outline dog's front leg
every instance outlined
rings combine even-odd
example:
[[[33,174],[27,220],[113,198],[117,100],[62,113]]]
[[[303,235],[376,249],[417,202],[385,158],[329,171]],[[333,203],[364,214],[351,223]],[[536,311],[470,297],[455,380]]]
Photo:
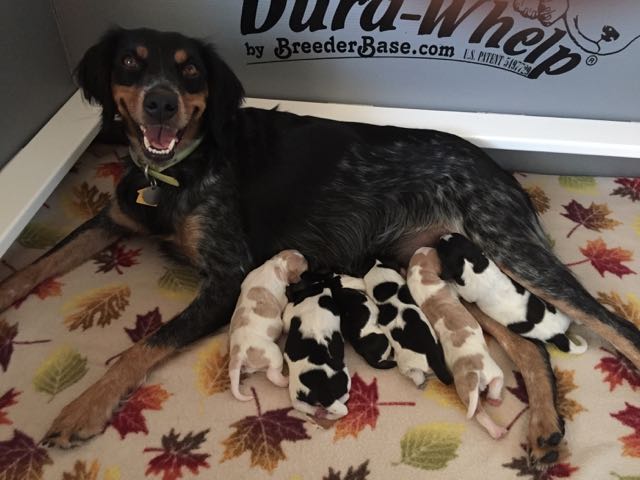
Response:
[[[0,284],[0,313],[4,310],[27,295],[40,283],[47,279],[67,272],[79,265],[116,241],[122,236],[133,231],[133,221],[127,219],[120,211],[115,204],[103,209],[99,214],[78,227],[49,251],[25,268],[12,275]]]
[[[211,279],[205,280],[196,299],[181,313],[164,325],[156,332],[127,350],[107,372],[77,398],[65,406],[54,421],[43,439],[44,445],[65,448],[72,447],[102,432],[122,398],[140,384],[151,369],[178,349],[217,329],[228,322],[239,291],[241,277],[216,282],[216,287]]]
[[[544,463],[555,463],[559,458],[559,447],[564,435],[564,421],[558,412],[556,403],[557,395],[554,375],[545,346],[539,342],[532,342],[516,334],[483,313],[476,305],[463,302],[468,311],[474,316],[484,331],[493,336],[516,366],[521,373],[525,384],[529,399],[530,420],[528,437],[532,460]]]

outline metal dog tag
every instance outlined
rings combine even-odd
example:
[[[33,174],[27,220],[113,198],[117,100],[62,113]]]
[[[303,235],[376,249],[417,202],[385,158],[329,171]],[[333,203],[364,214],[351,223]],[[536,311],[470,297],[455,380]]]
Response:
[[[152,185],[141,189],[137,191],[138,195],[136,203],[152,207],[155,207],[159,204],[161,192],[160,187],[156,185]]]

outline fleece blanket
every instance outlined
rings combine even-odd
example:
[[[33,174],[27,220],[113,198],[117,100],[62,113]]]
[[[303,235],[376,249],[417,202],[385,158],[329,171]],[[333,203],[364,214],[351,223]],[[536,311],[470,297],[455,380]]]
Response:
[[[242,403],[234,400],[228,389],[227,331],[193,344],[147,376],[147,381],[123,401],[103,434],[71,451],[45,449],[37,444],[61,408],[102,375],[115,356],[187,306],[198,286],[198,278],[191,269],[172,263],[148,240],[133,238],[114,245],[70,273],[41,283],[28,297],[0,315],[0,479],[116,480],[121,479],[237,479],[272,478],[288,480],[460,479],[471,478],[552,480],[561,478],[611,480],[640,478],[640,373],[602,341],[576,328],[589,342],[588,352],[577,357],[550,350],[559,388],[560,408],[567,421],[567,447],[559,463],[539,471],[528,463],[524,447],[529,401],[520,375],[492,339],[488,341],[493,354],[505,373],[504,403],[500,408],[487,407],[496,421],[509,428],[508,436],[493,442],[477,423],[468,420],[454,390],[432,379],[422,391],[395,370],[375,371],[349,349],[346,357],[353,383],[348,415],[327,429],[306,422],[291,409],[287,391],[271,385],[261,373],[244,382],[254,401]],[[516,173],[535,205],[559,256],[602,303],[640,326],[640,178],[564,177]],[[95,144],[88,149],[0,262],[0,279],[27,264],[105,206],[124,171],[123,148]]]

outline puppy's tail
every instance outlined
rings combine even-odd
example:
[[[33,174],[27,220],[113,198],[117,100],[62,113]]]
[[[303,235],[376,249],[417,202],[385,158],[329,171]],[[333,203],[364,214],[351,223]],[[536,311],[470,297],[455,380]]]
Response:
[[[230,389],[232,393],[235,398],[241,401],[248,401],[253,399],[253,397],[244,394],[239,390],[241,369],[239,366],[238,368],[229,369],[230,385]]]
[[[466,198],[466,210],[462,212],[464,229],[469,238],[473,241],[513,279],[547,302],[555,306],[611,343],[640,368],[640,331],[633,323],[614,314],[596,301],[552,252],[528,196],[514,181],[495,182],[495,188],[490,197],[484,198],[481,192],[473,192],[472,197]]]
[[[567,353],[576,354],[582,354],[587,350],[588,346],[586,341],[583,337],[576,335],[574,337],[578,343],[576,343],[565,334],[557,334],[549,339],[547,343],[551,343],[554,345],[560,350]]]

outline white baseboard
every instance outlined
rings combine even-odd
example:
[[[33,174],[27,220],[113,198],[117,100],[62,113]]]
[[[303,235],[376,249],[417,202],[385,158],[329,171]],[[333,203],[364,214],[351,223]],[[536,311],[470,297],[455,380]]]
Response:
[[[635,163],[640,157],[640,123],[557,118],[481,113],[454,112],[279,100],[249,98],[245,105],[261,108],[272,108],[278,105],[280,109],[303,115],[310,115],[340,120],[416,128],[438,129],[456,134],[483,148],[506,150],[611,157],[624,157]],[[2,256],[60,181],[98,133],[100,120],[99,109],[84,102],[78,90],[27,145],[0,171],[0,257]],[[638,175],[640,175],[640,159],[638,162]]]

